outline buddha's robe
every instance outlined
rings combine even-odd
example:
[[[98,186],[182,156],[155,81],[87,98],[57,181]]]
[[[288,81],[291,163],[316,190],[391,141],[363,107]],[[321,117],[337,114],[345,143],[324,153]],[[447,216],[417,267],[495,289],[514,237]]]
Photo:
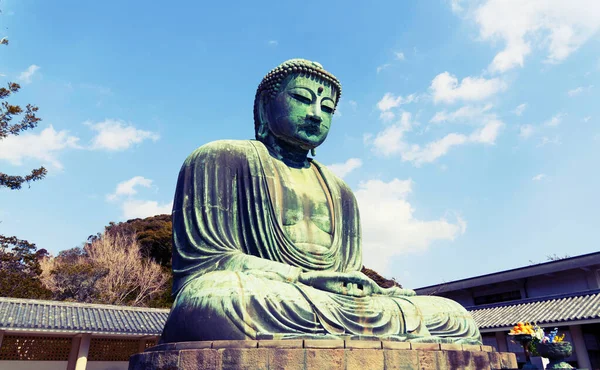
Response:
[[[409,296],[393,297],[375,294],[363,298],[328,292],[297,282],[299,271],[316,271],[349,272],[362,270],[362,256],[358,207],[354,196],[348,186],[316,161],[312,161],[322,180],[328,196],[333,240],[329,248],[312,250],[295,245],[286,234],[281,222],[281,187],[286,183],[285,174],[276,170],[273,158],[262,143],[255,141],[217,141],[202,146],[189,156],[180,171],[173,208],[173,292],[176,298],[162,335],[161,342],[227,339],[231,340],[287,337],[364,335],[401,339],[414,339],[452,341],[458,339],[476,343],[481,338],[474,321],[462,306],[445,298]]]

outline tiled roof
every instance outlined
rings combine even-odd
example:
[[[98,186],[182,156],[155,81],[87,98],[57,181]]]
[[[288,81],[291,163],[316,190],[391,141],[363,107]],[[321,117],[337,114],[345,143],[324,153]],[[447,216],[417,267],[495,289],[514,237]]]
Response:
[[[0,297],[0,330],[10,330],[76,333],[97,333],[127,335],[160,335],[170,310],[78,303],[8,298]]]
[[[540,325],[548,323],[555,323],[596,319],[600,319],[600,290],[595,290],[582,293],[542,297],[482,306],[467,307],[480,329],[507,327],[513,326],[519,322],[534,322]]]

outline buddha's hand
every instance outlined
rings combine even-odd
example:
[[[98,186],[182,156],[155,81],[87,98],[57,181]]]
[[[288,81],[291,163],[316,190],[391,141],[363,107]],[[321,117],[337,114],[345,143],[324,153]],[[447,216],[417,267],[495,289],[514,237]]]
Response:
[[[313,287],[317,289],[339,294],[360,297],[369,296],[376,293],[380,290],[376,283],[361,272],[350,272],[346,273],[326,271],[310,271],[308,272],[302,272],[299,277],[298,281],[302,283]]]
[[[379,289],[376,293],[378,294],[390,296],[395,297],[399,297],[406,296],[410,297],[412,296],[416,296],[416,292],[414,290],[410,289],[406,289],[398,287],[383,288],[379,287]]]

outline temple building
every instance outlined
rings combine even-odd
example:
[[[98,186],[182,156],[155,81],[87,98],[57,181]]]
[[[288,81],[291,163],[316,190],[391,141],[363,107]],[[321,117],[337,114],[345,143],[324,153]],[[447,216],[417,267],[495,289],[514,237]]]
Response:
[[[0,370],[26,370],[33,369],[56,370],[127,370],[130,356],[156,344],[170,310],[80,303],[8,298],[0,297]]]
[[[535,322],[548,331],[556,327],[574,347],[573,355],[566,360],[578,369],[600,369],[600,252],[578,256],[416,289],[417,293],[448,297],[464,305],[472,314],[482,333],[484,344],[494,346],[498,352],[515,352],[521,366],[525,361],[522,348],[511,341],[507,333],[519,321]],[[156,344],[170,310],[90,304],[6,298],[0,297],[0,370],[59,369],[127,370],[129,356]]]
[[[507,334],[518,321],[535,323],[544,328],[546,333],[555,328],[561,333],[565,333],[565,340],[573,343],[573,354],[566,360],[577,369],[600,369],[600,252],[597,252],[474,277],[416,289],[418,295],[435,295],[450,298],[460,303],[471,312],[482,334],[484,344],[493,346],[499,351],[516,353],[519,364],[524,364],[525,357],[521,346],[512,342]]]

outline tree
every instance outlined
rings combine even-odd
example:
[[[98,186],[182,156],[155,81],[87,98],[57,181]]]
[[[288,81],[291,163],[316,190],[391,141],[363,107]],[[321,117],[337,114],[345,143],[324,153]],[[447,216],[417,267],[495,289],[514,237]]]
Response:
[[[129,220],[125,222],[116,223],[112,222],[105,228],[105,232],[109,233],[126,234],[135,234],[140,245],[143,257],[152,259],[169,270],[171,269],[172,243],[172,229],[171,216],[165,214],[148,217],[143,219],[138,218]],[[96,236],[91,237],[93,240]]]
[[[0,296],[31,298],[43,298],[48,296],[49,292],[43,288],[39,280],[40,269],[39,264],[40,256],[46,254],[46,250],[37,251],[35,244],[16,238],[18,237],[0,235],[0,265],[2,273],[0,277]],[[10,95],[19,92],[20,84],[9,82],[6,87],[0,87],[0,141],[11,135],[17,135],[26,130],[35,128],[41,119],[36,116],[39,107],[28,104],[24,109],[18,105],[11,105],[6,100]],[[25,182],[29,183],[44,178],[48,171],[43,167],[32,170],[30,174],[23,176],[9,175],[0,171],[0,189],[5,187],[12,190],[19,190]],[[8,45],[10,41],[5,37],[0,40],[0,45]],[[25,113],[19,122],[13,123],[13,118]]]
[[[51,292],[42,285],[39,276],[41,272],[40,260],[47,256],[47,251],[44,249],[37,250],[35,244],[13,237],[0,236],[0,296],[19,298],[30,298],[43,299],[51,297]]]
[[[44,258],[41,262],[41,280],[44,286],[48,288],[52,293],[53,299],[62,300],[84,302],[95,302],[97,291],[96,283],[109,272],[106,269],[96,265],[91,262],[89,257],[83,248],[76,247],[71,249],[60,252],[56,258]]]
[[[109,233],[105,232],[91,241],[83,249],[77,248],[66,251],[55,258],[48,258],[42,264],[42,281],[46,287],[52,291],[55,298],[107,304],[143,306],[148,304],[154,299],[164,293],[169,276],[160,265],[150,259],[142,257],[140,245],[134,234]]]

